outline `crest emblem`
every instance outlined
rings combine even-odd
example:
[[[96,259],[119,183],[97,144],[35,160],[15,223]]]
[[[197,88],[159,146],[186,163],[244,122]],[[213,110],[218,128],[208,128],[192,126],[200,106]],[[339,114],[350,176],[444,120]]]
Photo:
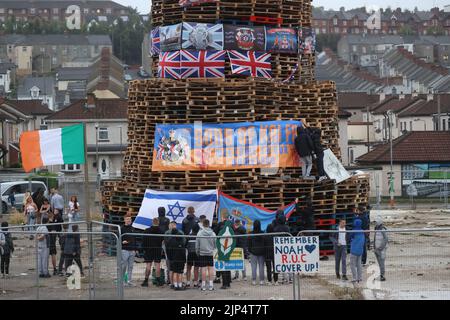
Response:
[[[239,28],[235,30],[237,31],[235,36],[236,42],[239,48],[243,50],[249,50],[253,49],[255,42],[256,39],[254,30],[250,28]]]

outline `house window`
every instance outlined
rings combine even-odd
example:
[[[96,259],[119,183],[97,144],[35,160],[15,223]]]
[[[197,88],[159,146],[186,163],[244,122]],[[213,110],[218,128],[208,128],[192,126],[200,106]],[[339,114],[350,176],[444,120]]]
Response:
[[[83,9],[84,14],[89,14],[89,10],[90,9],[87,8]]]
[[[339,19],[335,18],[333,20],[333,25],[337,26],[338,24],[338,20]]]
[[[410,131],[413,131],[413,123],[414,122],[410,121]]]
[[[5,13],[5,9],[4,8],[0,8],[0,14],[4,14]]]
[[[58,8],[53,8],[53,14],[58,14]]]
[[[101,141],[109,141],[108,128],[104,127],[100,127],[98,133],[98,140]]]
[[[34,8],[30,8],[30,12],[31,14],[35,14],[36,13],[36,9]]]
[[[446,122],[447,122],[444,118],[442,121],[442,130],[445,131],[446,131]]]
[[[76,172],[81,171],[81,165],[79,164],[64,164],[66,165],[61,165],[61,171],[70,172]]]
[[[27,52],[27,47],[22,47],[22,52]]]
[[[343,25],[346,26],[347,26],[347,21],[343,21]]]
[[[112,13],[112,9],[111,8],[107,8],[106,11],[107,14],[111,14]]]
[[[41,91],[37,88],[30,90],[30,94],[33,99],[37,99],[39,96],[39,92]]]

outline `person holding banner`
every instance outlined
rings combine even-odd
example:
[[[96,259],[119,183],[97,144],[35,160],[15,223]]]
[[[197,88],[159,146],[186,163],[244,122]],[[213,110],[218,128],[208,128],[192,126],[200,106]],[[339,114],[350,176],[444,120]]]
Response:
[[[297,128],[297,136],[295,139],[295,148],[299,156],[302,163],[302,177],[309,179],[312,167],[312,156],[314,148],[312,139],[306,130],[302,125]]]
[[[208,270],[208,275],[209,289],[210,291],[214,290],[213,282],[214,264],[213,255],[216,248],[215,242],[215,237],[216,235],[210,227],[210,222],[207,218],[203,222],[203,229],[199,231],[196,241],[196,251],[202,276],[202,281],[201,290],[204,291],[206,290],[206,273]]]
[[[250,255],[250,259],[252,271],[252,285],[256,285],[257,272],[257,268],[259,268],[259,273],[260,285],[264,285],[265,283],[264,267],[265,261],[265,249],[264,236],[250,236],[248,244],[248,248]],[[261,223],[259,220],[255,220],[253,226],[253,230],[250,235],[259,235],[264,233],[261,229]]]

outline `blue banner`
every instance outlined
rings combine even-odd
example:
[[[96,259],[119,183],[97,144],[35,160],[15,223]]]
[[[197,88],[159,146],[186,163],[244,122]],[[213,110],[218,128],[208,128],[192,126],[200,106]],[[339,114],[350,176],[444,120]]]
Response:
[[[234,220],[238,219],[241,220],[243,225],[247,230],[249,232],[253,230],[253,223],[256,219],[260,221],[262,230],[265,231],[267,227],[276,217],[276,211],[272,211],[245,201],[237,199],[220,192],[219,197],[219,221],[223,221],[224,216]],[[295,209],[295,201],[287,206],[281,208],[284,212],[287,220]]]

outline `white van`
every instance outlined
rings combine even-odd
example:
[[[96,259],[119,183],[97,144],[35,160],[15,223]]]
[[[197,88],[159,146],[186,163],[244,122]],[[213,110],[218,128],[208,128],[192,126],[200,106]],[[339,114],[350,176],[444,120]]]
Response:
[[[29,181],[15,181],[13,182],[4,182],[0,183],[0,191],[2,202],[2,213],[5,214],[10,206],[8,198],[12,192],[15,192],[15,207],[21,210],[22,205],[24,196],[27,191],[29,191]],[[31,194],[32,194],[41,188],[44,190],[44,195],[47,199],[49,194],[48,189],[45,183],[41,181],[31,181]]]

